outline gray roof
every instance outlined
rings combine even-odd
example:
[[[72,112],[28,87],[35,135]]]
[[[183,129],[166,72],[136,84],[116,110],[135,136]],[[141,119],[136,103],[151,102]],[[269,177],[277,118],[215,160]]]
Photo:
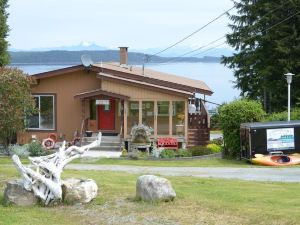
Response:
[[[300,126],[300,120],[294,120],[292,121],[280,121],[264,122],[260,122],[246,123],[242,123],[240,126],[240,128],[260,129],[269,128],[274,128],[287,127],[291,127]]]

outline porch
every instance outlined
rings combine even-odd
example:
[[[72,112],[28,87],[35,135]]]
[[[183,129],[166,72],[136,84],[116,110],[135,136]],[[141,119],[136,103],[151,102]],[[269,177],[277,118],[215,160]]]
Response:
[[[131,130],[134,125],[143,124],[151,128],[151,139],[154,140],[165,137],[173,137],[177,139],[180,147],[206,144],[209,139],[209,120],[207,111],[202,100],[193,98],[184,100],[160,99],[132,99],[127,96],[101,90],[101,88],[93,91],[76,94],[74,99],[80,99],[82,107],[82,123],[80,133],[83,137],[86,130],[97,132],[101,131],[105,135],[118,136],[121,142],[125,147],[131,140]],[[194,111],[190,109],[194,107]]]

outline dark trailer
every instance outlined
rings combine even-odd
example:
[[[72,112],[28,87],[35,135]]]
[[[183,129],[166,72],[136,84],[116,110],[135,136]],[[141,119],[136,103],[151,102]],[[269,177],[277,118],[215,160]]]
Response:
[[[242,159],[250,159],[256,154],[260,154],[267,155],[271,152],[281,152],[284,154],[300,153],[300,119],[295,121],[279,121],[260,123],[261,122],[249,123],[244,123],[240,125],[240,133],[241,149],[240,155]]]

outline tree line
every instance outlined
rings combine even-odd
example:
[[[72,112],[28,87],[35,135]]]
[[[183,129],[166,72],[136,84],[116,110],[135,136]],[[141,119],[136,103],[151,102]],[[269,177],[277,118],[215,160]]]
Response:
[[[265,110],[269,113],[273,111],[281,111],[285,109],[287,104],[287,83],[284,76],[285,73],[291,72],[297,75],[293,77],[291,99],[292,105],[299,104],[300,91],[299,87],[300,79],[300,0],[243,0],[237,1],[233,0],[236,9],[236,13],[228,15],[231,21],[229,25],[231,32],[226,36],[228,44],[233,47],[236,51],[232,56],[222,58],[222,63],[234,71],[235,81],[235,87],[240,89],[242,96],[262,102]]]

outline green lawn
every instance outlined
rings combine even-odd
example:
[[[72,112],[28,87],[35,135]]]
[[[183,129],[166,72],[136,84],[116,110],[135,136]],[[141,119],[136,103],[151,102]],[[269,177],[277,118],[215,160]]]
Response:
[[[82,158],[84,159],[80,159],[72,161],[72,163],[86,163],[90,164],[109,165],[124,165],[141,166],[145,166],[168,167],[222,167],[252,167],[255,166],[250,164],[245,161],[234,160],[224,159],[203,159],[185,160],[171,161],[149,160],[145,160],[141,159],[137,160],[121,159],[108,159],[104,158],[98,159],[86,159]]]
[[[255,224],[299,224],[300,216],[299,212],[300,208],[300,183],[285,183],[255,182],[231,180],[194,178],[188,177],[169,177],[177,194],[175,201],[168,203],[152,203],[138,202],[134,200],[136,179],[138,175],[116,172],[90,171],[76,171],[68,170],[64,173],[64,177],[92,178],[98,183],[100,190],[97,198],[91,204],[80,206],[63,206],[46,208],[42,207],[20,207],[12,206],[6,207],[0,204],[0,224],[10,225],[15,224],[21,225],[60,224],[161,224]],[[15,168],[1,165],[0,170],[0,199],[2,202],[5,181],[19,176]]]
[[[72,161],[72,163],[96,164],[103,165],[121,165],[144,166],[168,167],[227,167],[258,167],[250,164],[245,161],[236,160],[228,159],[202,159],[170,161],[150,160],[146,160],[140,159],[138,160],[120,159],[98,158],[100,159],[90,158],[85,158],[79,159]],[[11,164],[11,160],[10,157],[0,157],[0,165]],[[27,159],[21,159],[22,163],[27,163],[30,161]]]

